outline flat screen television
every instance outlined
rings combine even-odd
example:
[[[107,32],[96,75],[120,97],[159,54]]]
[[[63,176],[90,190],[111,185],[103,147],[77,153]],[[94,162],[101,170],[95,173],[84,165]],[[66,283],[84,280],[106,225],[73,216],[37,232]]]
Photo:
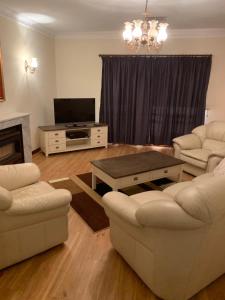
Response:
[[[95,121],[95,98],[58,98],[54,99],[54,107],[55,123],[58,124],[63,124],[68,123],[66,124],[77,123],[94,123]]]

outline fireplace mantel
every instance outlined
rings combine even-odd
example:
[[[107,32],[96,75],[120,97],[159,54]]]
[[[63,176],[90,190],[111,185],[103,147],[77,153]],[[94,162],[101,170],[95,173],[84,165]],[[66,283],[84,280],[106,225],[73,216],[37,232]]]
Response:
[[[9,114],[4,113],[6,114],[1,114],[0,119],[0,130],[12,127],[16,125],[22,125],[23,144],[24,150],[24,158],[25,162],[31,162],[32,160],[32,151],[31,142],[30,127],[29,114],[27,113],[7,113]]]

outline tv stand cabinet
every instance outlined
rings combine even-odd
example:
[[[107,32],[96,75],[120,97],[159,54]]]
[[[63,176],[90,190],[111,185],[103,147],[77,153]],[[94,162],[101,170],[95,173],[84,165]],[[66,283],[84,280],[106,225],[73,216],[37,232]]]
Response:
[[[106,147],[107,149],[108,143],[108,126],[100,123],[90,125],[86,124],[87,125],[76,127],[69,127],[56,125],[56,126],[39,126],[40,134],[40,144],[42,152],[44,152],[46,157],[50,154],[80,150],[101,147]],[[67,133],[72,133],[77,131],[77,136],[82,132],[85,137],[69,137]],[[76,136],[76,133],[73,134]]]

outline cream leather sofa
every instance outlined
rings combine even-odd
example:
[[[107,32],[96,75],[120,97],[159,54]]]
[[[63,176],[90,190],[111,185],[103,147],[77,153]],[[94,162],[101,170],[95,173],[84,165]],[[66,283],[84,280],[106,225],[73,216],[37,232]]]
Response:
[[[215,176],[211,173],[202,175],[189,182],[182,182],[169,187],[162,192],[158,191],[150,191],[130,196],[117,192],[107,193],[103,198],[105,210],[110,220],[111,241],[114,247],[154,293],[165,300],[186,300],[206,286],[225,272],[225,243],[224,239],[225,233],[225,175]]]
[[[206,125],[200,126],[194,129],[191,134],[189,134],[173,139],[175,152],[175,157],[179,158],[185,161],[184,170],[185,171],[196,176],[206,172],[211,172],[217,165],[225,156],[225,122],[215,121]]]
[[[64,242],[67,238],[68,233],[67,224],[67,215],[71,198],[70,192],[66,190],[56,190],[47,183],[39,180],[40,172],[37,166],[32,163],[25,163],[16,165],[0,166],[0,269],[4,268],[48,249],[56,245]]]

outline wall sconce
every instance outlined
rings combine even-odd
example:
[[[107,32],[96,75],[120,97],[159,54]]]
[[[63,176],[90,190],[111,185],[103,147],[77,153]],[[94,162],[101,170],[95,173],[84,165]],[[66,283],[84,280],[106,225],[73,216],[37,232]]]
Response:
[[[29,69],[30,73],[34,73],[38,67],[38,62],[37,58],[32,58],[30,63],[30,65],[26,59],[25,62],[25,67],[26,73]]]

